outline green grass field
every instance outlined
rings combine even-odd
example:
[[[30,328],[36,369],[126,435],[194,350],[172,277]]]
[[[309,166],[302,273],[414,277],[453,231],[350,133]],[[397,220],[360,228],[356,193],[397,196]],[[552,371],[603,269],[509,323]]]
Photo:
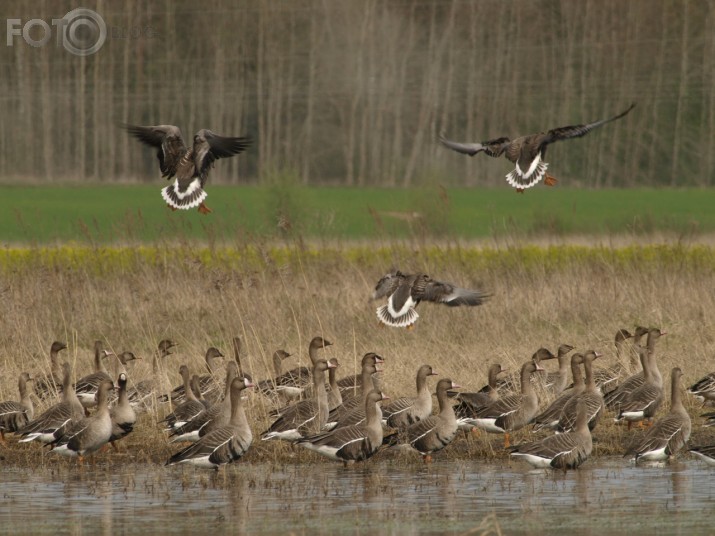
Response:
[[[205,217],[195,212],[172,212],[164,204],[159,193],[162,184],[146,185],[39,186],[2,186],[0,198],[0,240],[4,243],[44,244],[69,240],[94,243],[197,240],[205,241],[242,239],[246,237],[278,237],[289,234],[312,238],[345,239],[387,239],[419,236],[482,239],[502,236],[639,235],[662,232],[688,236],[713,233],[715,227],[715,191],[698,189],[672,190],[577,190],[562,188],[539,188],[519,196],[511,189],[459,189],[423,188],[410,190],[366,188],[277,186],[267,187],[210,186],[207,203],[215,212]],[[279,220],[289,224],[282,229],[278,225]]]

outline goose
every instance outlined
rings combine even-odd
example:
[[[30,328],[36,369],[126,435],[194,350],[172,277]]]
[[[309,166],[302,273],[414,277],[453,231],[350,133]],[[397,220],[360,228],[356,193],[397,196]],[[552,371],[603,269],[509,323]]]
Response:
[[[116,450],[118,450],[115,442],[123,438],[132,432],[137,419],[136,413],[129,400],[127,389],[127,374],[123,372],[119,374],[117,382],[118,388],[118,402],[110,410],[110,417],[112,425],[111,435],[109,439],[110,445]]]
[[[18,384],[18,388],[20,397],[20,401],[8,401],[0,402],[0,441],[5,442],[5,432],[14,433],[21,429],[31,421],[34,415],[34,406],[26,383],[34,380],[28,372],[23,372],[19,375]]]
[[[230,420],[231,414],[231,401],[230,392],[233,379],[239,376],[237,363],[234,361],[229,361],[226,366],[226,377],[223,400],[207,408],[180,427],[175,428],[170,432],[169,436],[173,438],[171,442],[179,442],[184,441],[195,442],[202,436],[214,429],[223,426]]]
[[[660,419],[646,432],[645,436],[627,451],[626,456],[635,455],[635,461],[660,461],[665,460],[674,455],[686,445],[691,433],[691,420],[682,403],[680,388],[682,373],[680,368],[676,367],[671,370],[671,407],[669,413]]]
[[[557,428],[561,415],[563,409],[570,399],[581,394],[585,391],[585,384],[583,375],[580,366],[583,362],[584,356],[580,353],[574,353],[571,358],[571,366],[573,381],[571,388],[567,389],[544,410],[535,416],[533,420],[534,426],[532,431],[537,432],[543,430],[554,430]]]
[[[698,400],[701,401],[703,406],[709,403],[715,402],[715,372],[711,372],[698,380],[687,389],[688,393]]]
[[[328,407],[327,392],[325,386],[325,371],[335,366],[324,360],[318,360],[313,368],[313,375],[315,398],[301,401],[293,406],[279,417],[261,436],[262,440],[282,439],[294,441],[312,434],[316,434],[322,431],[327,424],[328,414]]]
[[[478,411],[475,418],[471,422],[477,427],[491,433],[505,433],[505,448],[509,448],[509,433],[524,427],[531,422],[538,412],[538,397],[530,381],[530,376],[535,372],[544,370],[539,363],[529,359],[521,368],[521,394],[512,395],[504,397]]]
[[[482,305],[491,295],[479,290],[469,290],[458,287],[450,283],[433,280],[430,276],[422,273],[412,274],[404,274],[399,271],[393,271],[380,278],[371,297],[375,300],[387,297],[387,303],[377,308],[377,317],[382,324],[393,327],[404,327],[410,329],[419,317],[415,308],[422,300],[453,306],[467,305],[472,306]]]
[[[84,409],[96,407],[97,403],[96,396],[99,386],[103,381],[107,380],[111,382],[113,381],[102,360],[113,353],[104,349],[102,341],[96,340],[94,346],[94,372],[79,379],[75,384],[75,391]]]
[[[689,452],[693,454],[697,457],[709,465],[715,466],[715,445],[711,445],[707,446],[703,446],[693,447],[689,449]]]
[[[373,390],[380,391],[380,387],[377,378],[378,366],[384,361],[380,356],[372,352],[368,352],[363,358],[361,364],[360,395],[358,396],[346,397],[340,405],[332,409],[329,413],[326,428],[331,429],[362,424],[366,418],[364,411],[366,396]]]
[[[355,374],[346,376],[339,379],[337,383],[344,399],[349,399],[358,395],[362,394],[363,378],[362,371],[362,367],[367,356],[376,356],[376,360],[373,364],[377,365],[384,363],[384,357],[378,355],[374,353],[366,353],[361,362],[361,370],[360,374]],[[380,379],[379,377],[374,375],[371,382],[377,386],[376,390],[381,390]]]
[[[159,383],[160,369],[160,360],[165,358],[172,354],[171,349],[177,345],[169,339],[164,339],[158,343],[157,352],[154,353],[152,361],[152,376],[137,383],[131,388],[127,392],[129,402],[137,412],[146,410],[160,387]]]
[[[451,443],[458,431],[458,424],[447,390],[461,388],[458,384],[447,378],[442,378],[437,384],[436,391],[439,407],[439,413],[421,420],[407,427],[403,432],[408,445],[421,454],[425,463],[432,462],[432,454],[444,448]]]
[[[222,465],[232,463],[240,459],[248,450],[252,444],[253,436],[246,416],[242,398],[242,390],[254,386],[247,378],[237,377],[232,380],[230,387],[231,415],[228,423],[215,429],[184,449],[171,456],[165,465],[171,465],[185,463],[200,467],[217,469]]]
[[[630,396],[632,392],[642,386],[645,380],[644,369],[639,372],[631,375],[622,383],[610,391],[604,394],[604,402],[607,408],[613,411],[617,411],[618,407]],[[633,340],[633,350],[640,360],[641,366],[648,352],[648,344],[652,344],[651,352],[653,352],[655,344],[659,337],[665,333],[654,329],[652,334],[646,328],[638,328]],[[641,338],[639,335],[641,329],[644,329],[648,337],[645,348],[640,343]]]
[[[665,333],[657,329],[649,330],[647,348],[641,357],[644,370],[644,377],[643,384],[628,395],[618,407],[616,422],[627,421],[629,429],[634,421],[652,420],[662,402],[664,397],[662,377],[657,366],[654,349],[655,341]]]
[[[36,378],[34,382],[35,393],[42,400],[55,396],[62,384],[62,369],[58,355],[60,351],[68,347],[65,343],[58,341],[54,341],[50,348],[50,373]]]
[[[497,389],[500,395],[518,393],[521,388],[521,371],[508,374],[497,380]],[[551,351],[546,348],[542,347],[532,354],[532,361],[540,363],[549,360],[558,358]],[[533,386],[542,385],[538,375],[534,375],[529,379]],[[479,392],[486,392],[490,386],[483,386]]]
[[[184,364],[180,366],[179,372],[183,380],[186,394],[187,392],[186,400],[177,406],[172,412],[158,423],[166,425],[165,431],[171,431],[180,428],[190,421],[207,408],[195,395],[190,385],[191,378],[188,367]]]
[[[36,440],[46,444],[55,442],[55,433],[59,430],[61,434],[65,427],[71,423],[80,419],[84,416],[84,409],[75,393],[72,383],[72,366],[65,362],[61,364],[63,373],[62,390],[62,400],[45,411],[15,433],[23,438],[19,442],[28,442]]]
[[[97,409],[94,414],[74,422],[67,427],[64,431],[55,433],[55,440],[52,444],[52,452],[67,456],[77,456],[80,463],[85,456],[94,453],[107,444],[112,434],[112,422],[108,405],[109,394],[114,388],[113,382],[103,380],[98,387],[97,396]]]
[[[592,370],[592,362],[602,355],[597,352],[592,350],[586,353],[583,358],[583,363],[585,371],[585,388],[583,392],[572,397],[567,401],[562,410],[556,428],[560,433],[569,432],[575,429],[577,418],[577,405],[583,403],[585,407],[587,424],[590,431],[593,431],[600,419],[604,406],[603,398],[600,391],[595,382]]]
[[[592,454],[592,438],[588,423],[587,407],[583,400],[579,400],[576,404],[576,419],[572,430],[565,433],[552,435],[531,443],[516,446],[510,455],[524,460],[534,467],[539,468],[553,468],[565,470],[577,468]]]
[[[548,145],[557,141],[566,140],[583,136],[594,129],[621,118],[628,114],[636,105],[632,104],[628,109],[610,118],[590,123],[556,128],[548,131],[524,136],[511,140],[507,136],[476,143],[460,143],[446,139],[443,134],[439,136],[439,141],[448,148],[460,153],[472,156],[482,152],[491,157],[497,158],[503,155],[510,161],[515,164],[515,169],[506,175],[506,182],[520,193],[536,185],[545,177],[544,183],[550,187],[557,183],[556,179],[547,174],[548,163],[543,160]]]
[[[173,125],[141,126],[127,124],[123,126],[128,133],[143,143],[156,149],[162,176],[168,180],[174,179],[174,183],[162,189],[161,194],[163,199],[172,210],[180,209],[185,210],[198,207],[198,211],[203,214],[208,214],[213,211],[206,206],[205,201],[207,194],[204,189],[210,171],[216,160],[237,155],[250,147],[252,140],[248,137],[229,137],[218,135],[207,129],[201,129],[194,135],[192,148],[187,148],[179,128]]]
[[[488,385],[479,392],[459,392],[453,391],[449,393],[457,402],[454,409],[460,428],[467,431],[475,429],[473,425],[469,423],[469,419],[473,418],[478,410],[498,400],[499,396],[497,385],[498,375],[504,371],[500,364],[497,363],[490,365],[488,372]]]
[[[421,365],[417,371],[416,378],[416,397],[402,397],[395,400],[382,408],[383,422],[389,427],[395,429],[405,429],[409,426],[430,416],[432,412],[432,396],[427,383],[427,377],[439,375],[430,365]]]
[[[704,424],[703,422],[703,426],[708,427],[715,425],[715,412],[709,412],[711,413],[706,413],[701,415],[701,416],[706,418],[706,420]]]
[[[339,362],[337,358],[331,358],[328,362],[335,366],[329,369],[328,376],[329,390],[327,394],[328,398],[328,406],[329,412],[342,405],[343,402],[342,395],[337,383],[337,370],[339,366]]]
[[[204,359],[209,373],[199,377],[199,386],[202,397],[213,397],[215,391],[221,392],[219,385],[214,378],[214,373],[216,369],[215,361],[224,356],[216,347],[209,347],[206,352]],[[170,400],[175,403],[180,403],[184,401],[186,396],[185,387],[183,383],[175,387],[170,393],[159,398],[160,402],[167,402]]]
[[[345,467],[349,464],[365,460],[373,456],[379,449],[383,441],[382,414],[379,403],[390,398],[379,391],[371,391],[365,399],[365,408],[366,419],[363,424],[343,427],[299,440],[298,444],[336,461],[342,461]]]
[[[567,358],[568,354],[575,348],[568,344],[561,344],[557,350],[558,370],[553,372],[548,372],[543,380],[545,388],[554,395],[558,396],[560,394],[564,391],[568,384],[568,379],[569,361]]]
[[[304,388],[310,381],[310,374],[309,369],[305,368],[306,373],[305,376],[301,376],[301,372],[295,375],[290,371],[283,372],[283,361],[293,355],[282,349],[278,349],[273,353],[272,360],[274,374],[273,378],[260,381],[257,383],[257,387],[261,394],[270,397],[278,396],[280,398],[289,400],[294,398],[298,398],[302,393]]]
[[[622,328],[617,331],[614,339],[614,343],[616,350],[616,363],[610,367],[602,368],[594,368],[594,378],[597,386],[604,392],[613,390],[617,386],[620,379],[626,372],[626,366],[623,362],[624,356],[627,352],[638,362],[638,352],[630,352],[625,348],[628,341],[634,338],[634,335],[630,333],[627,329]],[[628,371],[632,374],[634,369]],[[637,368],[638,363],[634,364]]]

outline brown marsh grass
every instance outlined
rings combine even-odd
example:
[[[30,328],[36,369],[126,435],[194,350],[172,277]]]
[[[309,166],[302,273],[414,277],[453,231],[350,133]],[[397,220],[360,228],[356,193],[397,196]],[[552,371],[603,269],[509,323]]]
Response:
[[[151,375],[152,352],[160,339],[170,338],[180,345],[162,364],[160,377],[165,389],[179,383],[178,367],[186,362],[195,374],[204,372],[203,356],[207,347],[216,345],[229,359],[233,356],[232,337],[243,340],[242,365],[258,380],[272,375],[271,354],[280,347],[296,355],[286,366],[308,363],[307,344],[317,334],[333,342],[324,355],[339,358],[341,376],[354,373],[363,354],[373,350],[386,358],[383,375],[385,392],[394,397],[412,394],[416,368],[425,362],[470,390],[484,385],[488,364],[498,362],[513,372],[542,345],[554,350],[563,342],[582,350],[593,348],[604,354],[600,365],[614,364],[613,337],[618,327],[657,326],[669,332],[658,346],[659,366],[665,378],[675,365],[685,370],[685,386],[715,369],[715,294],[713,290],[715,251],[708,246],[587,247],[583,246],[490,248],[443,247],[403,244],[380,248],[338,248],[314,250],[299,245],[280,248],[211,249],[193,248],[76,248],[5,250],[0,254],[0,400],[17,399],[17,375],[24,370],[37,374],[49,372],[49,347],[53,340],[67,341],[69,348],[59,355],[74,364],[76,377],[91,372],[93,340],[100,339],[115,352],[130,350],[144,359],[128,367],[131,380],[138,381]],[[406,271],[419,270],[466,287],[482,287],[494,293],[491,301],[478,308],[450,308],[424,303],[419,308],[420,318],[414,331],[379,328],[370,295],[377,279],[393,266]],[[101,457],[161,463],[178,447],[169,444],[155,424],[170,408],[158,404],[142,416],[133,433],[122,442],[123,453],[101,453]],[[270,402],[253,392],[248,403],[255,439],[246,461],[316,462],[321,458],[279,442],[261,442],[257,435],[268,426]],[[454,457],[505,457],[500,437],[483,435],[460,439],[437,456]],[[636,434],[614,425],[607,413],[594,433],[597,454],[619,454]],[[0,456],[15,463],[50,467],[63,462],[42,452],[37,445],[13,445],[0,449]],[[693,443],[712,441],[713,435],[699,426],[699,403],[686,399],[694,422]],[[514,439],[527,439],[530,432],[522,431]]]

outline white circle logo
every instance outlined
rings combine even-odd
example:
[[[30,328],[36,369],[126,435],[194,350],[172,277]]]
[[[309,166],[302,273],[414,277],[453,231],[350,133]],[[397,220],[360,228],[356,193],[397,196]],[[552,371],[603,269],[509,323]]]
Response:
[[[78,56],[87,56],[96,53],[103,45],[107,37],[107,28],[104,20],[98,13],[90,9],[84,8],[78,8],[69,12],[63,17],[61,26],[62,36],[62,45],[69,52]]]

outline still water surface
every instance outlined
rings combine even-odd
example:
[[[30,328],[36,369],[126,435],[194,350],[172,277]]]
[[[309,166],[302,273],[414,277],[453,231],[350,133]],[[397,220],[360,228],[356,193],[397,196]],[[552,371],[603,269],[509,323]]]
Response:
[[[136,464],[110,470],[106,467],[64,468],[33,472],[24,468],[0,468],[0,533],[19,534],[37,533],[106,534],[146,533],[240,533],[327,534],[368,532],[376,534],[544,534],[627,534],[631,536],[658,534],[712,534],[715,529],[715,470],[690,459],[659,467],[636,467],[621,458],[601,458],[569,473],[534,471],[518,462],[489,463],[466,461],[437,461],[430,466],[376,460],[347,470],[338,464],[275,465],[271,464],[237,464],[218,474],[188,467],[173,468]]]

